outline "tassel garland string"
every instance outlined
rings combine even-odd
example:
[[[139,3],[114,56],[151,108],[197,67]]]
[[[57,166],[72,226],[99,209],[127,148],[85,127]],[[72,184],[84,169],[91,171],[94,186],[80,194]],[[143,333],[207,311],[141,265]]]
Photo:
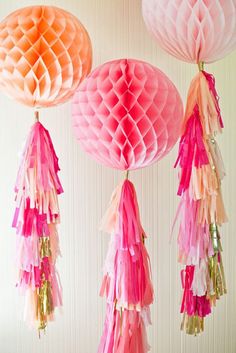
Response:
[[[17,279],[17,286],[21,293],[25,294],[25,310],[24,317],[30,326],[36,326],[38,328],[40,337],[40,331],[45,329],[49,321],[53,321],[55,308],[62,306],[62,290],[58,274],[55,267],[57,258],[60,254],[59,241],[57,230],[57,225],[60,221],[60,215],[58,201],[58,197],[63,191],[58,175],[59,170],[58,160],[50,137],[48,132],[38,120],[38,110],[35,114],[36,121],[32,127],[26,142],[22,156],[15,186],[16,198],[15,196],[16,207],[12,226],[16,229],[16,264],[18,272]]]
[[[141,224],[136,194],[133,184],[126,178],[116,189],[112,196],[110,204],[102,223],[102,229],[111,233],[110,243],[104,269],[104,275],[100,292],[101,295],[106,297],[107,303],[106,317],[102,336],[98,350],[98,353],[144,353],[148,352],[150,348],[147,341],[146,326],[151,323],[149,306],[153,303],[153,287],[151,281],[151,275],[150,260],[144,244],[144,239],[146,236]]]
[[[221,192],[221,183],[225,175],[224,163],[215,137],[217,133],[221,133],[224,126],[219,105],[219,97],[215,88],[215,80],[213,76],[204,71],[204,63],[198,63],[199,72],[193,80],[189,90],[182,136],[180,143],[179,152],[175,167],[180,166],[178,194],[181,198],[180,204],[176,217],[180,217],[180,225],[178,237],[179,261],[186,267],[181,273],[183,292],[181,311],[183,317],[181,328],[188,334],[196,335],[204,330],[204,318],[211,313],[212,307],[221,296],[227,292],[222,257],[222,248],[220,238],[219,228],[223,223],[227,222],[227,218]]]

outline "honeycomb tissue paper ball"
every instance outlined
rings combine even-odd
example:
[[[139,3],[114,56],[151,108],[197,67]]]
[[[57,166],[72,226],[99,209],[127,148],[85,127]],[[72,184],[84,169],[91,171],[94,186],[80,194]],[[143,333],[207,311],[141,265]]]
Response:
[[[88,34],[85,28],[74,15],[62,9],[50,6],[33,6],[20,9],[12,13],[0,23],[0,88],[9,96],[26,105],[36,107],[41,107],[57,105],[66,101],[72,96],[79,83],[84,79],[91,70],[92,54],[91,42]]]
[[[157,41],[160,46],[169,53],[181,60],[193,63],[204,62],[209,63],[222,58],[236,48],[236,0],[142,0],[143,15],[146,25]]]
[[[175,144],[179,136],[183,113],[183,105],[179,94],[175,86],[164,73],[150,64],[136,60],[124,59],[109,62],[97,68],[83,81],[74,94],[72,106],[72,117],[75,134],[83,149],[97,161],[107,166],[122,170],[131,170],[147,166],[155,162],[168,153]]]

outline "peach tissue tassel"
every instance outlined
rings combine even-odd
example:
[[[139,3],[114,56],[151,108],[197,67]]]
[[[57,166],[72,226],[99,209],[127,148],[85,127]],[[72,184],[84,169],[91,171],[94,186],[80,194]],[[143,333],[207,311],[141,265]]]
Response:
[[[223,125],[219,104],[219,98],[216,91],[214,77],[203,70],[203,64],[199,63],[199,72],[193,80],[189,90],[182,137],[180,143],[178,158],[176,164],[180,166],[178,194],[181,198],[177,216],[180,220],[180,225],[178,238],[179,260],[185,267],[181,273],[183,292],[181,311],[183,318],[181,327],[186,333],[195,335],[204,330],[204,318],[211,313],[212,307],[216,305],[216,300],[226,293],[226,287],[222,257],[222,250],[220,236],[220,228],[227,220],[221,192],[221,182],[225,175],[225,171],[221,154],[215,136],[222,131]]]
[[[102,229],[111,234],[111,239],[104,269],[104,276],[100,294],[106,297],[106,315],[103,333],[97,353],[144,353],[148,352],[150,348],[147,341],[146,326],[151,323],[149,306],[153,301],[153,289],[151,281],[149,256],[145,247],[144,242],[146,236],[141,225],[136,194],[133,184],[127,179],[120,184],[114,192],[107,212],[103,220]]]
[[[39,331],[45,330],[48,322],[54,319],[54,308],[62,306],[62,291],[58,274],[55,267],[57,257],[60,253],[57,229],[57,225],[60,221],[60,216],[58,202],[58,196],[63,190],[57,174],[59,170],[58,161],[51,139],[48,132],[38,120],[32,127],[25,145],[17,177],[15,188],[16,198],[15,196],[16,206],[13,222],[13,227],[16,228],[17,239],[16,250],[16,262],[18,278],[16,282],[21,294],[25,295],[25,310],[24,317],[30,326],[36,326]]]

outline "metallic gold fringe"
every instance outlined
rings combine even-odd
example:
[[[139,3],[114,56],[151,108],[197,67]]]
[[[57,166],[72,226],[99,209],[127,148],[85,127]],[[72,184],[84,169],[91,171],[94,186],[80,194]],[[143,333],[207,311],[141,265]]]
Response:
[[[187,314],[183,314],[183,319],[181,324],[181,328],[182,332],[184,330],[187,334],[192,335],[196,335],[204,331],[204,318],[197,316],[188,316]]]
[[[211,302],[214,306],[216,302],[216,300],[220,299],[221,296],[227,293],[226,283],[224,269],[221,255],[222,249],[218,227],[216,223],[212,223],[210,226],[210,232],[214,251],[214,255],[210,258],[209,259],[208,263],[210,279],[210,287],[208,291],[208,296],[211,301]]]
[[[37,311],[38,315],[39,325],[38,329],[41,330],[45,330],[46,326],[47,326],[48,316],[49,316],[53,313],[54,309],[52,294],[52,290],[50,282],[46,280],[44,280],[41,288],[38,289],[38,294]]]
[[[220,299],[220,297],[227,293],[226,283],[225,278],[224,269],[223,265],[222,260],[218,261],[218,254],[215,254],[214,256],[209,259],[209,271],[211,283],[212,286],[208,294],[208,296],[213,304],[215,304],[216,300]]]
[[[48,237],[40,237],[39,241],[40,247],[40,258],[42,259],[46,257],[51,257],[50,240],[50,238]]]
[[[221,252],[222,252],[222,248],[220,240],[220,237],[217,224],[216,223],[212,223],[211,225],[210,223],[210,231],[212,243],[214,251],[215,254]]]

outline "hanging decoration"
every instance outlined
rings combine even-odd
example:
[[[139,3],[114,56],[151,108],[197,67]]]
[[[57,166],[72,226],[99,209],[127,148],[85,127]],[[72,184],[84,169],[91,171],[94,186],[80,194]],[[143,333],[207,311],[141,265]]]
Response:
[[[121,170],[131,170],[141,168],[149,165],[164,157],[176,143],[180,133],[182,118],[182,109],[181,100],[178,92],[173,84],[162,71],[144,62],[128,59],[111,61],[93,71],[74,94],[72,110],[74,130],[82,148],[98,162],[110,167]]]
[[[106,316],[103,334],[100,343],[98,353],[109,352],[124,352],[141,353],[149,351],[146,334],[145,325],[151,324],[150,313],[149,307],[153,301],[153,289],[151,281],[150,268],[150,262],[148,254],[144,244],[146,236],[141,224],[136,194],[133,184],[127,179],[117,187],[113,195],[110,205],[103,223],[103,230],[111,233],[111,238],[104,270],[105,271],[100,295],[106,296],[107,304]]]
[[[179,248],[179,260],[187,266],[181,273],[184,292],[181,311],[184,315],[182,325],[188,334],[196,334],[204,330],[203,320],[205,316],[211,313],[211,308],[222,295],[226,293],[226,286],[221,252],[222,251],[219,228],[227,219],[221,194],[221,182],[225,174],[223,162],[215,137],[217,133],[221,132],[223,125],[218,103],[218,97],[215,90],[213,76],[201,70],[191,84],[188,97],[182,138],[180,143],[179,154],[176,164],[181,167],[178,195],[182,197],[180,205],[180,227],[178,240]]]
[[[84,79],[91,70],[92,58],[92,51],[90,39],[86,30],[76,17],[70,13],[62,9],[51,6],[32,6],[17,10],[4,19],[0,24],[0,87],[4,93],[23,104],[33,107],[51,107],[68,101],[72,96],[79,83]]]
[[[57,258],[60,253],[59,243],[57,231],[57,225],[60,221],[60,216],[58,202],[58,197],[63,191],[57,174],[59,170],[58,159],[56,155],[48,132],[38,120],[32,127],[25,146],[19,170],[15,187],[16,197],[16,208],[12,227],[16,228],[17,238],[17,260],[18,276],[17,285],[26,297],[25,316],[25,320],[33,326],[36,321],[39,330],[46,328],[47,322],[53,319],[54,308],[62,306],[62,297],[60,281],[55,266]]]
[[[215,136],[223,131],[223,122],[219,105],[219,98],[215,86],[215,78],[204,70],[204,64],[212,62],[223,57],[236,48],[236,3],[231,1],[207,1],[171,0],[167,2],[163,0],[143,0],[143,15],[147,26],[163,49],[179,59],[189,62],[198,64],[199,72],[191,83],[188,95],[178,156],[175,167],[180,166],[178,194],[181,198],[176,218],[180,217],[180,225],[178,238],[179,254],[179,260],[185,267],[181,272],[183,295],[181,310],[183,317],[181,328],[189,334],[196,335],[204,330],[204,318],[210,314],[218,299],[227,292],[222,257],[222,250],[220,232],[221,225],[227,221],[221,190],[221,183],[225,175],[223,160]]]
[[[178,59],[192,63],[211,63],[224,57],[236,48],[236,6],[235,1],[207,0],[209,1],[199,0],[142,0],[143,17],[147,27],[158,43],[164,50]]]
[[[49,321],[53,320],[55,308],[62,306],[62,291],[58,273],[55,266],[57,258],[60,253],[57,226],[60,220],[58,197],[63,191],[58,175],[59,169],[58,160],[49,133],[39,121],[39,108],[50,107],[67,101],[73,94],[78,85],[90,71],[92,51],[89,37],[85,29],[78,19],[68,12],[58,8],[49,6],[32,6],[15,11],[0,23],[0,87],[7,95],[28,106],[35,108],[35,115],[36,121],[32,127],[24,147],[15,187],[15,194],[16,208],[13,223],[17,236],[17,252],[16,256],[17,276],[17,286],[26,299],[24,318],[32,326],[37,326],[39,332],[45,329]]]
[[[107,305],[106,315],[103,333],[97,353],[145,353],[149,351],[145,326],[151,323],[150,312],[149,308],[153,301],[153,290],[151,279],[150,261],[145,245],[146,235],[141,224],[136,194],[134,186],[129,179],[129,171],[150,165],[165,156],[175,144],[179,136],[183,115],[183,108],[181,99],[174,85],[163,72],[147,63],[130,59],[123,59],[106,63],[93,71],[84,81],[76,91],[73,100],[72,112],[74,130],[82,148],[97,161],[107,166],[117,169],[126,171],[125,180],[119,184],[112,196],[110,204],[102,222],[102,230],[112,234],[104,269],[104,275],[100,294],[106,297]]]

